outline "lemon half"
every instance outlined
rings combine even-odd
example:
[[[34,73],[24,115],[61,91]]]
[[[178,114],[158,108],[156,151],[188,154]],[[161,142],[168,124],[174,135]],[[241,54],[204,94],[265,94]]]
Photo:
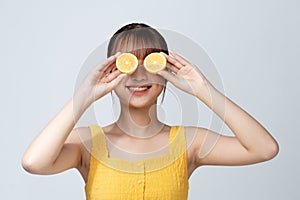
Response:
[[[116,60],[116,64],[117,68],[120,72],[128,74],[132,74],[136,69],[138,65],[138,61],[137,57],[133,54],[129,53],[122,53]]]
[[[143,63],[146,70],[151,73],[154,74],[156,74],[160,71],[164,69],[165,69],[167,61],[166,60],[165,56],[160,53],[155,52],[150,54],[145,58]]]

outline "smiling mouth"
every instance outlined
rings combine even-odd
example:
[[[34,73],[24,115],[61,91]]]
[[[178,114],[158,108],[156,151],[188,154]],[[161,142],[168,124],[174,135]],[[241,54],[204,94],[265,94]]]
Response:
[[[145,85],[143,86],[126,86],[126,88],[133,92],[140,92],[145,91],[151,88],[153,86],[151,85]]]

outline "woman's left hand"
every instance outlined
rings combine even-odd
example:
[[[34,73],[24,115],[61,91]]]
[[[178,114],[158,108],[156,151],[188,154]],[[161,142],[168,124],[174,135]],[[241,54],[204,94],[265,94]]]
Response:
[[[167,61],[167,67],[166,69],[159,72],[157,73],[160,75],[170,82],[175,86],[180,89],[184,91],[201,99],[205,97],[209,96],[209,88],[211,85],[210,83],[200,71],[198,68],[188,61],[174,52],[170,52],[171,56],[168,55],[162,52],[161,53],[166,57]]]

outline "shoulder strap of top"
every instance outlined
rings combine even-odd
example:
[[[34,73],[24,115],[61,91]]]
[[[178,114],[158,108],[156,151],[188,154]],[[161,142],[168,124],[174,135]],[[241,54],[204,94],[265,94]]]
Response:
[[[176,134],[181,134],[179,132],[181,127],[179,126],[172,126],[170,132],[169,141],[172,142],[176,136],[179,136]]]
[[[95,156],[100,156],[100,157],[104,156],[103,154],[107,155],[108,152],[107,151],[106,145],[105,136],[103,132],[103,130],[100,126],[91,124],[93,125],[91,125],[89,126],[91,131],[92,141],[92,155]],[[102,152],[102,156],[101,155]]]
[[[179,156],[186,151],[186,140],[184,132],[184,127],[182,126],[173,126],[170,133],[170,152],[175,156]]]

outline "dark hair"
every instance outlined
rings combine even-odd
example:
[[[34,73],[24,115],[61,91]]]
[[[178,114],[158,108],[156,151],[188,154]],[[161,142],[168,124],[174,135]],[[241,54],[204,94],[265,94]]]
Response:
[[[109,42],[107,52],[107,57],[113,55],[119,51],[122,52],[130,52],[136,55],[139,59],[143,59],[149,54],[155,52],[163,52],[169,55],[167,44],[165,40],[161,34],[155,29],[143,23],[132,23],[124,26],[119,29],[112,37]],[[163,92],[163,96],[161,102],[162,103],[164,99],[167,81],[165,79],[165,84]]]

